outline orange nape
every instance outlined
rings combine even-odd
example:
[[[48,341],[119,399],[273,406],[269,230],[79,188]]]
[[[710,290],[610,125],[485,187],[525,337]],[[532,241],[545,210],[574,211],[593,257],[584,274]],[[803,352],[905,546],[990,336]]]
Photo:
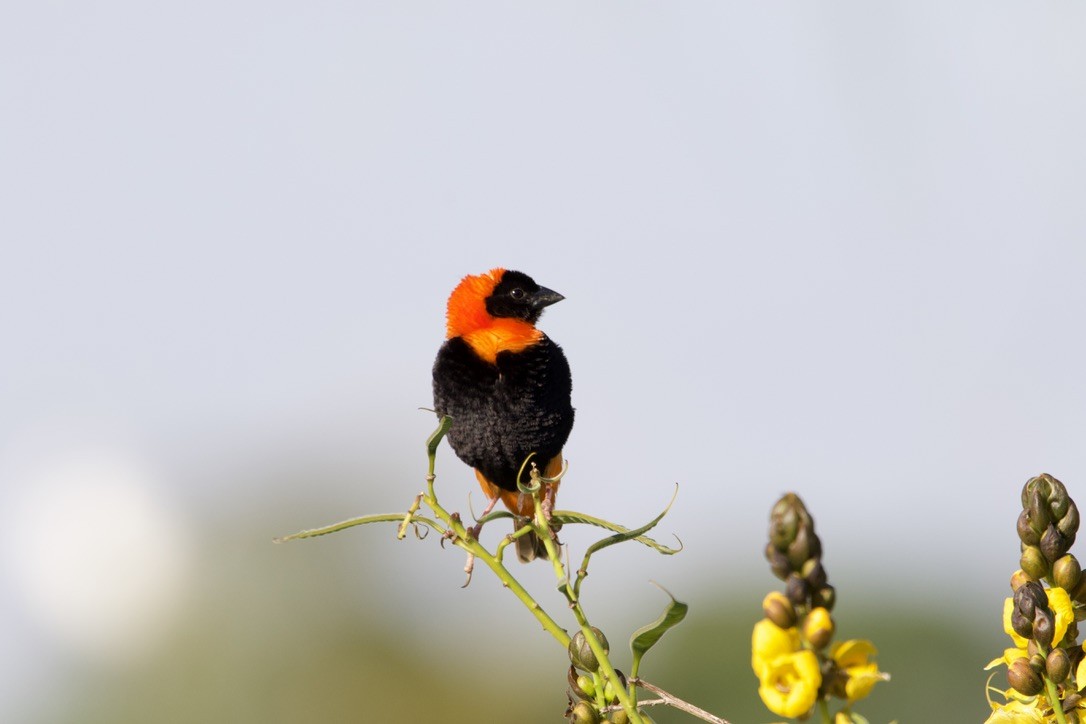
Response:
[[[499,498],[509,511],[518,516],[525,517],[533,517],[535,510],[534,501],[531,495],[503,489],[487,480],[480,471],[475,470],[475,474],[484,493],[490,501]],[[558,476],[563,468],[563,460],[560,453],[546,463],[542,472],[543,477],[552,478]],[[560,481],[550,483],[542,482],[541,498],[555,500]]]
[[[543,334],[530,323],[519,319],[493,317],[487,312],[486,301],[505,273],[504,268],[495,268],[485,274],[465,276],[449,297],[447,309],[447,338],[462,337],[479,357],[491,363],[495,362],[498,354],[504,351],[519,352],[539,341]]]

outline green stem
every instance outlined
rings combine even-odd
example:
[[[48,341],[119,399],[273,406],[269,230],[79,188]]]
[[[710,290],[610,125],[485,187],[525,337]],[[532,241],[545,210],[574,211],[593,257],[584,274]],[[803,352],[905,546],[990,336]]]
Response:
[[[821,699],[819,702],[820,717],[823,724],[833,724],[832,719],[826,699]]]
[[[572,584],[561,561],[560,553],[550,533],[549,523],[544,516],[538,492],[534,492],[535,511],[534,524],[537,534],[543,542],[559,583],[559,587],[566,597],[590,648],[598,661],[599,669],[611,684],[616,696],[633,724],[645,724],[636,705],[608,658],[608,654],[592,630]]]
[[[1058,724],[1067,724],[1066,716],[1063,711],[1056,684],[1046,675],[1044,679],[1046,690],[1048,700],[1054,711]]]

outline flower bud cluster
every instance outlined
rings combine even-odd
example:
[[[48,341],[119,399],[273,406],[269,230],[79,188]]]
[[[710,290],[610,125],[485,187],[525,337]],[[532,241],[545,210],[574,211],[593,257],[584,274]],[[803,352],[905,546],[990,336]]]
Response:
[[[571,662],[567,677],[571,694],[570,706],[566,713],[567,720],[576,724],[626,724],[628,717],[623,710],[612,711],[605,715],[601,711],[619,702],[611,682],[605,679],[598,673],[599,661],[588,642],[587,638],[581,630],[572,637],[567,651]],[[609,653],[609,644],[605,636],[599,629],[592,627],[592,631],[605,653]],[[626,676],[620,671],[616,671],[623,686],[626,687]]]
[[[835,600],[834,588],[827,583],[827,575],[821,561],[821,542],[814,529],[814,522],[800,498],[793,493],[787,493],[773,506],[770,516],[769,541],[764,552],[774,575],[785,582],[786,595],[793,605],[805,610],[817,607],[832,610]]]
[[[1072,594],[1086,595],[1086,586],[1082,585],[1081,568],[1075,558],[1068,553],[1075,540],[1079,524],[1079,511],[1061,482],[1046,473],[1028,480],[1021,494],[1022,509],[1017,522],[1017,530],[1021,543],[1021,569],[1034,580],[1053,578],[1055,584]]]
[[[1068,715],[1067,722],[1085,720],[1086,711],[1079,711],[1079,686],[1086,683],[1083,648],[1079,645],[1075,609],[1086,602],[1086,579],[1076,558],[1069,551],[1076,538],[1079,525],[1078,509],[1062,483],[1050,475],[1043,474],[1027,481],[1021,493],[1022,510],[1017,520],[1017,531],[1021,544],[1021,568],[1011,576],[1010,584],[1013,594],[1004,604],[1004,629],[1015,644],[987,666],[1007,665],[1008,690],[1005,704],[991,703],[993,712],[988,722],[1003,721],[1028,709],[1032,720],[1048,722],[1057,704]]]
[[[785,582],[785,592],[771,591],[763,601],[764,619],[754,626],[752,666],[760,682],[759,693],[766,706],[777,715],[795,718],[806,718],[818,701],[832,696],[844,699],[849,705],[867,695],[876,682],[888,679],[871,659],[877,651],[869,641],[855,640],[832,644],[836,626],[831,612],[836,597],[821,562],[821,542],[815,532],[813,519],[798,496],[789,492],[772,507],[766,556],[775,575]]]

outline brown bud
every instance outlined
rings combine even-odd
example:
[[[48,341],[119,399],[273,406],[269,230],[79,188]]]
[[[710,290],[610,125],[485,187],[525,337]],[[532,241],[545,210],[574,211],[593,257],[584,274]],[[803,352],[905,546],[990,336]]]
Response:
[[[1033,626],[1033,638],[1041,647],[1046,648],[1050,646],[1053,640],[1055,623],[1053,614],[1048,609],[1037,609],[1034,619]]]
[[[1015,659],[1008,668],[1007,678],[1009,685],[1022,694],[1028,696],[1033,696],[1039,694],[1044,686],[1042,677],[1031,667],[1026,659]]]
[[[797,619],[795,610],[791,602],[782,593],[774,591],[768,594],[763,601],[763,610],[766,617],[780,628],[787,629],[795,625]]]
[[[824,587],[827,583],[827,575],[821,562],[820,558],[808,560],[801,569],[801,574],[808,582],[812,588],[817,589]]]
[[[812,606],[820,606],[828,610],[832,610],[835,603],[835,588],[831,585],[826,585],[825,587],[817,591],[812,594]]]
[[[1017,523],[1017,529],[1018,535],[1023,544],[1030,546],[1035,546],[1039,544],[1040,540],[1040,535],[1038,531],[1035,531],[1031,525],[1029,510],[1024,509],[1020,514]]]
[[[1069,545],[1066,537],[1057,529],[1055,525],[1049,525],[1041,537],[1040,548],[1045,557],[1048,561],[1052,562],[1063,556],[1067,552]]]
[[[1076,589],[1079,583],[1081,576],[1081,567],[1074,555],[1067,554],[1057,560],[1053,565],[1053,578],[1057,586],[1061,587],[1070,593]]]
[[[1036,579],[1033,579],[1027,574],[1023,570],[1019,569],[1011,576],[1010,582],[1011,590],[1015,591],[1025,583]]]
[[[1046,669],[1048,677],[1053,680],[1056,684],[1061,684],[1066,680],[1070,672],[1071,663],[1066,649],[1056,647],[1050,652],[1046,660]]]
[[[806,606],[810,595],[810,587],[806,580],[801,577],[797,574],[792,574],[785,580],[785,593],[789,600],[796,606]]]

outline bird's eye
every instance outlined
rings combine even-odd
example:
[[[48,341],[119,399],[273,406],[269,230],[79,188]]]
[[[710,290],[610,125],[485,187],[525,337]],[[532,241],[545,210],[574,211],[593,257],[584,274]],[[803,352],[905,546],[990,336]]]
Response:
[[[510,297],[515,300],[520,300],[525,297],[525,293],[523,289],[519,288],[515,288],[510,291]]]

